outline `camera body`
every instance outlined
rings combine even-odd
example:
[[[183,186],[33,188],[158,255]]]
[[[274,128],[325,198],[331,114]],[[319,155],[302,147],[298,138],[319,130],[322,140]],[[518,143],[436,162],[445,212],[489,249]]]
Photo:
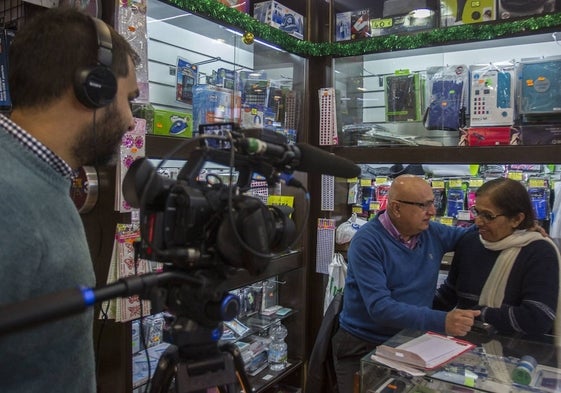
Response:
[[[123,181],[123,192],[126,200],[134,207],[140,208],[140,228],[141,236],[139,252],[142,258],[164,262],[171,262],[183,269],[221,269],[226,270],[244,268],[254,275],[261,273],[274,254],[286,251],[295,238],[295,224],[289,216],[292,211],[283,207],[265,205],[260,199],[244,194],[250,187],[252,173],[258,173],[266,177],[270,184],[278,180],[275,169],[260,157],[250,157],[239,152],[213,148],[202,140],[199,147],[192,152],[175,181],[157,173],[157,169],[147,159],[139,159],[132,164]],[[238,182],[234,184],[225,184],[216,177],[209,174],[204,180],[198,178],[206,160],[228,165],[239,170]],[[237,143],[233,139],[231,145],[234,150]]]

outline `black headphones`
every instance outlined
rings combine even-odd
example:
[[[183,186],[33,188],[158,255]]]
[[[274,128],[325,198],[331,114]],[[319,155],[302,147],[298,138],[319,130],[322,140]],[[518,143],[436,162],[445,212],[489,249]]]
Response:
[[[117,91],[117,83],[116,78],[111,69],[112,59],[112,41],[109,27],[101,20],[90,16],[96,33],[98,48],[97,63],[95,66],[80,68],[76,71],[74,83],[74,91],[77,98],[82,104],[89,108],[96,109],[107,105],[111,103],[115,96]]]

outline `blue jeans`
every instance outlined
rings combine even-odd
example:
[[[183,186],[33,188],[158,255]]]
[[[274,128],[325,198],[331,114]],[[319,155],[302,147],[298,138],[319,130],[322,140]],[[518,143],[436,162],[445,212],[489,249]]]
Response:
[[[360,371],[360,359],[375,349],[375,347],[382,343],[371,343],[358,338],[346,331],[340,327],[332,338],[332,349],[339,393],[354,393],[354,382],[355,374]]]

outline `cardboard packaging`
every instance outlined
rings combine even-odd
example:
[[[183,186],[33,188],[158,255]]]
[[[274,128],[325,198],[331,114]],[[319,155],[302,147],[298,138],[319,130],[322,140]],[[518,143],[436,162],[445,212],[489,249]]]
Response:
[[[191,138],[193,135],[193,119],[191,114],[186,112],[165,110],[161,109],[156,109],[154,112],[154,121],[153,128],[154,134],[187,138]]]
[[[464,1],[460,0],[441,0],[440,3],[441,27],[451,26],[465,24],[478,23],[492,21],[497,19],[495,0]]]
[[[273,0],[256,3],[254,5],[253,17],[263,23],[267,24],[283,31],[299,39],[304,39],[304,17],[278,2]]]
[[[518,70],[520,85],[520,113],[527,118],[544,117],[559,117],[561,114],[561,56],[551,56],[543,59],[529,60],[524,60],[520,62]]]
[[[514,65],[510,64],[502,66],[498,64],[491,65],[474,65],[470,67],[471,76],[470,91],[470,126],[510,126],[514,123],[515,109],[514,101],[516,80]]]
[[[399,122],[420,121],[422,117],[421,110],[422,105],[421,88],[421,83],[419,73],[410,73],[409,70],[397,70],[394,75],[389,75],[385,77],[385,81],[386,87],[385,91],[386,97],[386,121],[391,122]]]
[[[410,32],[435,28],[437,25],[437,9],[438,5],[436,0],[386,0],[383,4],[382,15],[370,14],[371,35],[376,36]]]
[[[355,39],[366,38],[371,36],[370,21],[370,9],[361,9],[342,13],[339,17],[339,19],[344,21],[344,25],[350,25],[350,39],[354,40]]]
[[[538,145],[561,144],[561,124],[533,124],[531,125],[522,125],[518,127],[520,135],[521,143],[524,145]]]
[[[556,12],[556,1],[554,0],[537,1],[521,0],[498,0],[498,18],[501,19],[517,18]]]
[[[241,107],[241,92],[210,85],[198,85],[194,87],[193,108],[193,128],[198,134],[198,128],[200,124],[205,124],[229,122],[239,123]]]
[[[519,144],[516,133],[511,127],[471,127],[463,131],[465,134],[460,136],[460,143],[469,146],[491,146],[504,145]]]

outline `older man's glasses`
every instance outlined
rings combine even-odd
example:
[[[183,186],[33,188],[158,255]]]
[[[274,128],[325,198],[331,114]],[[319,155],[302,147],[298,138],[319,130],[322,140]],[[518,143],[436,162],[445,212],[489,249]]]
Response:
[[[474,206],[472,206],[469,210],[474,218],[478,218],[482,220],[484,223],[488,223],[492,221],[501,216],[504,216],[504,214],[492,214],[488,212],[481,212]]]
[[[397,202],[410,205],[416,206],[422,209],[422,210],[426,212],[427,211],[432,207],[434,207],[434,200],[429,201],[425,202],[418,202],[401,200],[397,200]]]

